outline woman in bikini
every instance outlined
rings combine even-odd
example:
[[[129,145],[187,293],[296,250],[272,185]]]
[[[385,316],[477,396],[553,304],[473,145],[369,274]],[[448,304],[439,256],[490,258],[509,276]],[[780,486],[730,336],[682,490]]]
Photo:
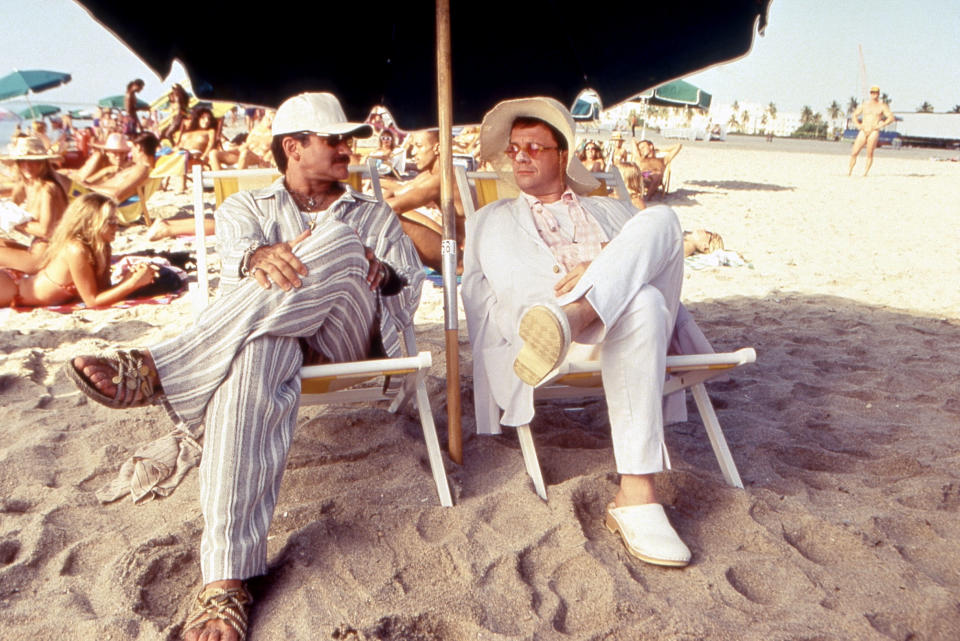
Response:
[[[217,120],[209,108],[197,107],[191,114],[185,130],[179,136],[176,141],[176,145],[169,154],[161,157],[156,164],[155,176],[175,177],[177,181],[177,194],[186,193],[186,178],[191,162],[196,162],[208,164],[208,157],[215,144],[218,133]]]
[[[588,171],[595,172],[602,172],[605,168],[605,162],[603,157],[603,153],[598,143],[592,140],[588,140],[585,145],[580,159],[583,164],[587,167]]]
[[[145,263],[137,264],[118,285],[110,286],[111,242],[115,239],[118,223],[115,203],[108,197],[95,193],[87,193],[74,200],[67,209],[44,254],[38,272],[30,276],[13,270],[0,270],[0,307],[15,306],[35,307],[62,304],[80,299],[89,307],[106,306],[128,297],[137,290],[153,282],[157,274],[156,266]]]
[[[0,268],[11,268],[27,273],[35,273],[39,268],[43,253],[67,206],[67,194],[49,161],[57,155],[48,152],[38,138],[28,136],[17,139],[14,152],[2,159],[15,161],[20,183],[14,191],[14,200],[34,218],[14,227],[18,231],[34,238],[29,246],[7,239],[0,239]]]

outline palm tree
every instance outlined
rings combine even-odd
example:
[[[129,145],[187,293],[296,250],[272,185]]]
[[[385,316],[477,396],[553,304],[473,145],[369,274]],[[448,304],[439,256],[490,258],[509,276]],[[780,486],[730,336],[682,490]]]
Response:
[[[731,107],[734,112],[738,112],[739,110],[739,103],[736,99],[731,106]]]
[[[827,109],[827,112],[829,116],[832,128],[837,129],[836,124],[839,120],[843,113],[843,112],[838,102],[834,100]]]
[[[811,123],[814,119],[814,113],[811,107],[806,104],[802,109],[800,118],[801,124],[806,124]]]
[[[731,129],[737,129],[739,126],[735,113],[732,113],[728,122],[728,127]]]
[[[744,131],[747,129],[747,125],[750,119],[748,111],[744,109],[741,115],[741,121],[742,127]]]
[[[926,101],[924,101],[917,109],[917,113],[933,113],[934,109],[933,105]]]
[[[888,94],[884,92],[881,96],[881,101],[888,105],[889,106],[892,101]]]
[[[848,102],[847,113],[851,114],[855,112],[859,105],[859,101],[855,97],[851,97]]]
[[[774,102],[770,102],[767,108],[767,111],[770,115],[771,120],[775,120],[777,115],[777,108]]]
[[[951,113],[960,113],[960,104],[958,104],[954,106],[950,112]]]
[[[835,120],[839,118],[843,113],[841,108],[837,101],[834,100],[827,109],[827,112],[831,120]]]

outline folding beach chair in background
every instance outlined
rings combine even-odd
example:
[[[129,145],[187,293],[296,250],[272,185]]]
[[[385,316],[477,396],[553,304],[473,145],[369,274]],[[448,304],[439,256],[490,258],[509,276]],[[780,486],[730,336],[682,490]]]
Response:
[[[380,402],[389,401],[388,411],[395,413],[408,401],[414,402],[417,408],[431,471],[441,506],[452,506],[452,499],[424,379],[433,363],[430,351],[417,351],[413,325],[404,328],[402,333],[405,356],[401,357],[304,366],[301,370],[301,405]],[[194,314],[198,314],[209,301],[205,236],[202,235],[204,222],[203,180],[206,176],[213,180],[218,203],[239,189],[252,189],[268,185],[280,176],[276,169],[261,169],[205,171],[195,165],[193,172],[194,215],[198,233],[197,246],[198,283],[192,302]],[[376,194],[381,197],[379,178],[373,162],[366,165],[350,167],[350,184],[356,188],[362,178],[370,178]]]
[[[152,222],[147,206],[147,202],[156,191],[161,182],[161,178],[149,177],[137,188],[137,194],[118,204],[117,213],[121,224],[129,225],[142,218],[147,226]],[[70,201],[81,195],[95,190],[83,186],[75,181],[71,181],[67,193]]]
[[[463,202],[466,217],[470,217],[478,209],[499,199],[515,197],[520,194],[516,186],[501,180],[496,172],[488,171],[467,171],[463,166],[455,165],[454,169],[457,186]],[[613,196],[620,200],[630,201],[629,192],[618,169],[614,167],[608,172],[593,172],[592,175],[600,181],[600,186],[588,195],[592,196]]]

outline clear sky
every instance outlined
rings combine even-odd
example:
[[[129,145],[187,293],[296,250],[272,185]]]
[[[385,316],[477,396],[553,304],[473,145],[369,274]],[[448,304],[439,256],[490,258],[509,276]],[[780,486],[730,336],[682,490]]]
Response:
[[[805,104],[822,114],[834,99],[845,109],[851,96],[862,99],[858,83],[859,62],[858,45],[862,47],[867,87],[874,83],[890,96],[893,111],[913,111],[926,100],[939,112],[948,111],[960,103],[960,0],[772,0],[765,36],[755,38],[753,49],[743,58],[685,78],[713,95],[716,102],[728,104],[735,100],[765,104],[773,102],[780,111],[799,112]]]
[[[775,103],[780,111],[799,111],[805,104],[822,113],[833,99],[845,107],[850,97],[858,94],[858,45],[862,45],[868,84],[878,84],[890,97],[893,111],[913,111],[925,100],[941,113],[960,103],[960,0],[772,0],[766,36],[756,38],[752,51],[744,58],[686,78],[714,95],[717,103],[748,102]],[[85,9],[71,0],[0,0],[5,35],[0,40],[0,76],[14,69],[48,69],[71,73],[73,80],[69,85],[42,93],[32,100],[70,106],[95,103],[99,98],[123,92],[127,81],[139,76],[147,82],[141,97],[149,101],[162,93],[161,80],[86,13]]]

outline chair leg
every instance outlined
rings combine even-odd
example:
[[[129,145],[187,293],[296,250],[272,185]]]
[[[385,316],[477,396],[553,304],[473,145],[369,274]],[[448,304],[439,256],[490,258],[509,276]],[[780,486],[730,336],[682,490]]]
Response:
[[[690,387],[712,447],[726,482],[731,486],[743,489],[744,487],[711,402],[703,383],[699,383]]]
[[[425,374],[422,370],[416,373],[416,387],[417,405],[431,469],[437,490],[441,505],[449,508],[453,503],[444,467],[439,443],[426,389],[424,378]]]
[[[545,484],[543,478],[529,424],[517,426],[517,433],[526,470],[533,482],[536,492],[541,499],[547,502],[547,494]]]
[[[389,413],[395,413],[405,406],[408,401],[415,395],[415,391],[412,389],[414,385],[411,381],[411,377],[405,377],[400,388],[394,397],[388,409]]]

